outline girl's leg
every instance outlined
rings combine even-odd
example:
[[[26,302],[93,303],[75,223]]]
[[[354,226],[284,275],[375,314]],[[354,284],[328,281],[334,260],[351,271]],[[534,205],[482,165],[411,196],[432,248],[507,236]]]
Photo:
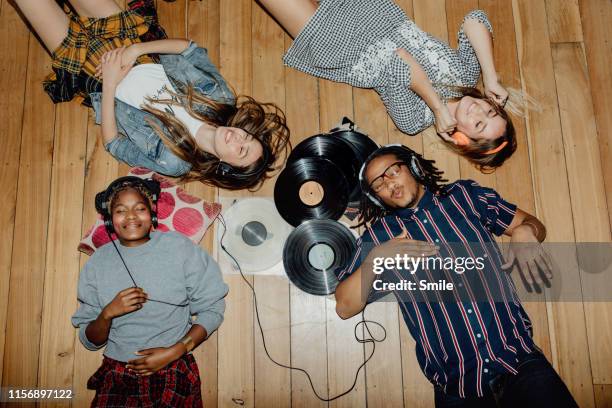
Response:
[[[54,0],[13,0],[21,12],[28,21],[49,52],[53,52],[62,42],[68,32],[69,20],[67,16],[64,12]]]
[[[304,27],[308,21],[315,12],[318,6],[318,1],[314,0],[258,0],[261,5],[274,17],[294,39]]]
[[[122,10],[115,1],[111,0],[69,0],[72,6],[80,17],[85,17],[102,18],[114,15],[120,13]]]

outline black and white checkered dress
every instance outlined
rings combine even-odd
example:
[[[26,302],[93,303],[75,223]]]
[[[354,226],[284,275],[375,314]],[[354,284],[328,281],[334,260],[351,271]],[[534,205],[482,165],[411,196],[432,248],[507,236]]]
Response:
[[[315,76],[364,88],[373,88],[378,92],[392,119],[400,130],[409,134],[416,134],[434,123],[434,114],[422,99],[410,89],[411,81],[410,67],[394,52],[399,48],[405,49],[418,61],[428,76],[436,91],[443,100],[459,96],[451,86],[475,86],[480,75],[480,67],[475,52],[463,31],[463,25],[459,31],[457,50],[425,32],[406,16],[402,9],[390,0],[321,0],[318,9],[297,37],[283,58],[286,65]],[[479,9],[466,14],[465,19],[472,18],[482,22],[491,33],[492,29],[485,13]]]

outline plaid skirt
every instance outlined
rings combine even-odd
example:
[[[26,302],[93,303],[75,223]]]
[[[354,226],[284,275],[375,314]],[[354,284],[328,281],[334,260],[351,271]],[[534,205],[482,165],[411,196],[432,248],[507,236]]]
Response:
[[[96,390],[96,394],[90,407],[161,407],[165,408],[186,407],[202,407],[201,384],[198,367],[194,358],[191,354],[187,354],[150,376],[140,377],[129,372],[125,367],[125,363],[104,356],[103,365],[92,375],[87,384],[87,388]]]
[[[118,14],[103,18],[78,17],[65,3],[64,10],[69,18],[69,24],[68,33],[60,45],[52,54],[52,72],[43,83],[43,87],[54,103],[69,101],[76,97],[82,99],[83,105],[90,106],[89,93],[102,91],[101,80],[95,77],[96,68],[99,64],[102,56],[105,52],[123,46],[128,46],[134,43],[143,42],[166,38],[165,32],[159,25],[154,0],[131,0],[128,5],[128,9]],[[137,64],[155,62],[152,57],[145,55],[138,58]]]

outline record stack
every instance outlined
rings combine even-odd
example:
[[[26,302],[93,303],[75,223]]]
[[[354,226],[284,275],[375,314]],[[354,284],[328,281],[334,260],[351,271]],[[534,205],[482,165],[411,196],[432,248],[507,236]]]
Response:
[[[274,200],[279,213],[290,224],[297,228],[290,234],[284,246],[283,261],[286,273],[292,282],[301,289],[311,294],[322,295],[333,293],[338,282],[334,272],[347,266],[356,248],[355,238],[349,229],[337,221],[344,213],[348,205],[358,203],[360,196],[358,173],[365,159],[379,146],[364,134],[354,131],[352,123],[349,129],[338,129],[326,134],[315,135],[297,145],[289,157],[286,167],[280,174],[275,185]]]

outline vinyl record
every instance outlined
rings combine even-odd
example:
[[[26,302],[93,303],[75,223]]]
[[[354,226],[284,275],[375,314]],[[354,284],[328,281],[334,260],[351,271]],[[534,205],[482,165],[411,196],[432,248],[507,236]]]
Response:
[[[298,144],[293,150],[288,159],[289,163],[293,162],[302,158],[319,157],[326,159],[337,165],[345,176],[349,185],[349,189],[351,192],[358,183],[358,175],[361,164],[353,147],[349,141],[343,138],[337,137],[332,137],[328,134],[320,134],[308,138]]]
[[[359,168],[370,154],[379,148],[378,144],[373,140],[364,134],[355,131],[349,130],[339,130],[331,133],[331,135],[339,137],[349,142],[351,145],[360,164]]]
[[[327,295],[335,292],[338,281],[336,274],[347,266],[352,259],[356,250],[356,239],[349,229],[339,222],[328,220],[311,220],[303,223],[291,233],[285,244],[283,252],[283,263],[287,274],[292,283],[305,292],[315,295]]]
[[[245,272],[256,272],[268,269],[281,262],[284,243],[293,229],[290,225],[286,223],[277,211],[272,200],[254,197],[241,199],[227,209],[223,215],[226,220],[227,228],[223,243],[226,248],[238,261]]]
[[[339,130],[331,133],[330,135],[341,139],[348,142],[351,146],[357,162],[357,173],[358,173],[362,165],[371,153],[378,149],[378,145],[370,138],[364,134],[350,130]],[[354,203],[358,203],[361,197],[361,190],[357,182],[354,187],[350,189],[349,202]]]
[[[296,227],[304,221],[312,219],[332,219],[336,220],[342,216],[348,204],[348,184],[346,178],[338,166],[328,160],[318,157],[303,158],[287,164],[286,168],[281,172],[275,184],[274,199],[278,211],[287,222]]]

